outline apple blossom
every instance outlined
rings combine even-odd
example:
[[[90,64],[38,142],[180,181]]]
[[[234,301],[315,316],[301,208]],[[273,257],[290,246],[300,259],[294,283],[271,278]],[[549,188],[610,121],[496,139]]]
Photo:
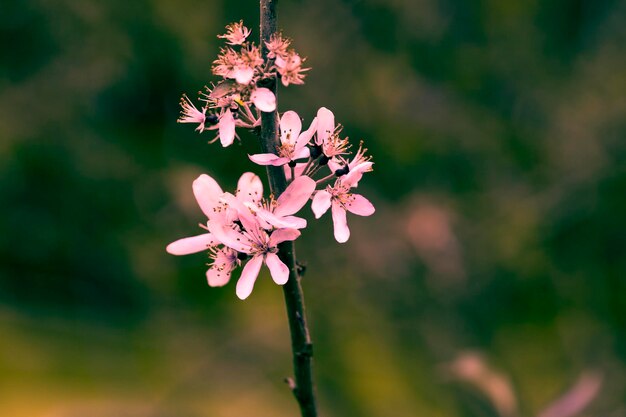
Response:
[[[334,114],[328,109],[323,107],[318,110],[317,116],[318,122],[315,140],[316,145],[325,157],[324,160],[327,161],[332,158],[347,154],[350,146],[347,138],[343,139],[339,136],[342,129],[341,125],[335,125]]]
[[[317,191],[313,199],[311,207],[316,218],[320,218],[330,207],[331,209],[334,229],[334,237],[340,243],[344,243],[350,238],[350,231],[347,224],[347,220],[346,211],[362,216],[370,216],[376,211],[371,202],[361,195],[352,193],[349,191],[360,179],[364,172],[371,170],[371,162],[365,162],[346,175],[338,178],[333,186],[328,186],[323,190]]]
[[[275,59],[275,64],[281,79],[282,84],[286,87],[292,84],[304,84],[304,80],[305,74],[303,74],[311,68],[302,68],[303,60],[296,51],[290,50],[283,56],[277,55]]]
[[[281,144],[277,150],[277,154],[269,153],[250,155],[249,158],[254,162],[260,165],[266,165],[281,166],[296,160],[297,159],[308,158],[310,155],[307,145],[315,132],[317,119],[313,120],[308,130],[301,133],[302,127],[302,123],[300,118],[296,112],[292,111],[286,111],[280,119],[280,140]]]
[[[209,229],[214,236],[226,246],[238,252],[251,256],[244,267],[236,287],[236,295],[242,300],[247,298],[252,291],[263,263],[267,266],[274,282],[279,285],[284,285],[289,277],[289,268],[279,258],[277,254],[278,250],[277,245],[285,241],[292,241],[301,235],[297,229],[285,228],[277,229],[270,233],[263,229],[259,223],[246,217],[241,217],[242,226],[240,230],[228,226],[221,222],[213,222],[209,223]]]
[[[274,33],[270,38],[270,42],[265,42],[268,52],[267,57],[270,59],[274,59],[278,57],[286,58],[288,49],[291,43],[291,40],[283,38],[281,33]]]
[[[215,220],[216,216],[222,215],[231,222],[238,220],[239,213],[224,203],[223,198],[226,194],[215,180],[208,175],[202,174],[192,183],[192,189],[198,205],[209,221]],[[166,251],[174,255],[185,255],[207,250],[217,246],[221,243],[210,233],[203,234],[180,239],[168,245]],[[242,175],[238,182],[235,199],[241,205],[249,203],[257,204],[262,199],[263,187],[260,178],[251,172],[247,172]],[[201,225],[202,228],[208,229],[207,226]]]
[[[240,45],[245,42],[246,39],[252,31],[243,25],[243,19],[239,22],[233,23],[226,26],[227,33],[223,35],[218,35],[218,38],[226,39],[228,44],[233,45]]]

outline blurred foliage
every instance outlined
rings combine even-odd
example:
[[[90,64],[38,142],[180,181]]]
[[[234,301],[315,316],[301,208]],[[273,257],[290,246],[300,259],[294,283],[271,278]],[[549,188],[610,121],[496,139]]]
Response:
[[[361,186],[379,209],[373,218],[351,218],[352,238],[345,246],[334,243],[329,218],[314,223],[298,242],[298,253],[308,266],[304,284],[315,347],[319,397],[324,416],[566,416],[546,407],[575,385],[569,396],[591,395],[589,415],[626,416],[626,365],[626,3],[618,1],[284,0],[279,5],[279,23],[312,68],[305,86],[280,90],[280,109],[295,109],[309,121],[319,106],[331,107],[353,141],[364,139],[377,165]],[[139,0],[135,1],[4,0],[0,20],[0,258],[0,416],[258,416],[297,415],[296,405],[281,379],[291,372],[287,327],[280,290],[264,275],[245,304],[235,298],[233,285],[211,290],[204,282],[204,255],[175,258],[164,253],[166,243],[191,233],[202,218],[191,193],[191,180],[205,171],[229,188],[245,169],[264,174],[243,156],[258,150],[255,137],[243,133],[241,145],[226,149],[205,144],[212,137],[176,123],[179,95],[196,91],[210,81],[210,68],[224,24],[243,18],[256,33],[258,14],[256,2]]]

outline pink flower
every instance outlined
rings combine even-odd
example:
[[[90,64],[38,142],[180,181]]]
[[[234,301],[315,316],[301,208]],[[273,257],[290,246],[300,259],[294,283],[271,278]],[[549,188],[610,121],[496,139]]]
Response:
[[[241,60],[243,64],[251,68],[260,68],[264,63],[262,56],[260,47],[258,47],[253,44],[249,44],[242,48],[240,54]]]
[[[183,95],[180,102],[182,109],[180,118],[176,121],[179,123],[198,123],[199,125],[195,130],[200,132],[200,133],[204,131],[205,127],[206,113],[206,108],[203,108],[200,112],[186,95]]]
[[[275,59],[276,57],[280,57],[285,58],[287,55],[287,50],[291,43],[291,41],[282,37],[282,34],[278,33],[279,34],[275,33],[271,35],[269,42],[265,42],[268,52],[267,57],[270,59]]]
[[[345,243],[350,237],[350,231],[347,224],[347,220],[346,211],[362,216],[370,216],[376,211],[371,202],[361,195],[351,193],[350,190],[360,179],[363,173],[371,169],[371,161],[358,166],[352,171],[336,180],[333,186],[329,186],[324,190],[318,191],[313,198],[312,206],[311,206],[316,218],[320,218],[331,207],[334,230],[334,236],[338,243]]]
[[[251,172],[246,172],[240,178],[237,186],[236,197],[224,192],[217,182],[211,177],[205,174],[200,175],[193,183],[193,192],[201,209],[208,219],[207,226],[200,226],[208,230],[213,222],[223,227],[237,228],[234,222],[243,217],[247,223],[254,222],[254,217],[245,213],[241,214],[237,211],[247,204],[258,204],[262,198],[263,188],[260,178]],[[224,285],[230,280],[231,271],[241,264],[237,252],[228,246],[219,248],[223,243],[210,232],[180,239],[168,245],[165,251],[174,255],[185,255],[208,250],[210,257],[213,261],[206,273],[208,284],[213,287]],[[236,203],[234,208],[224,202],[224,195],[231,195]]]
[[[343,157],[335,157],[329,160],[328,166],[332,172],[339,176],[344,175],[352,171],[357,171],[353,178],[353,187],[357,187],[360,179],[363,173],[371,170],[372,164],[370,156],[365,156],[366,148],[363,148],[363,144],[362,141],[357,152],[350,162],[346,161]],[[361,173],[359,177],[358,171]]]
[[[255,70],[263,65],[263,61],[260,50],[257,46],[252,45],[248,45],[238,52],[229,47],[221,48],[220,53],[217,58],[213,63],[212,71],[216,75],[231,79],[235,79],[238,84],[247,85],[251,82],[255,74]]]
[[[347,154],[350,146],[347,138],[342,139],[338,136],[342,128],[340,125],[336,126],[335,123],[334,114],[328,109],[323,107],[318,110],[317,117],[318,121],[315,141],[316,145],[320,147],[323,154],[330,159]]]
[[[306,146],[315,132],[317,119],[313,120],[308,130],[301,133],[302,123],[297,113],[293,111],[286,111],[280,119],[280,140],[281,144],[277,150],[277,154],[269,153],[250,155],[249,158],[254,162],[260,165],[266,165],[281,166],[297,159],[305,158],[309,158],[309,150]]]
[[[227,219],[231,222],[238,219],[238,213],[234,211],[223,202],[223,196],[226,194],[215,180],[208,175],[202,174],[193,182],[192,187],[194,195],[199,206],[210,222],[220,216]],[[206,233],[199,235],[180,239],[168,245],[166,249],[170,254],[177,255],[185,255],[207,250],[220,244],[219,240],[215,239],[211,233]],[[242,204],[252,203],[258,204],[262,198],[263,188],[260,178],[256,175],[250,172],[246,172],[239,178],[236,195],[236,199]],[[209,227],[200,226],[206,229]]]
[[[279,228],[289,228],[300,229],[306,227],[307,223],[305,219],[294,216],[307,202],[310,198],[316,187],[316,182],[308,176],[300,176],[290,183],[286,190],[281,194],[277,200],[271,200],[267,203],[263,205],[248,203],[246,205],[258,218],[262,227],[266,229]]]
[[[261,201],[263,193],[263,186],[259,177],[256,174],[249,172],[243,173],[238,181],[236,193],[230,200],[226,197],[233,195],[229,193],[225,193],[213,178],[205,174],[200,175],[193,183],[193,191],[200,208],[210,221],[214,220],[219,216],[224,216],[227,222],[231,223],[238,220],[241,209],[247,203],[257,204]],[[229,200],[232,204],[228,204]]]
[[[226,246],[237,251],[252,257],[245,265],[236,286],[236,294],[242,300],[247,298],[251,293],[263,263],[267,266],[274,282],[279,285],[283,285],[289,280],[289,268],[281,261],[277,255],[278,250],[277,245],[282,242],[295,240],[300,234],[299,230],[286,228],[276,230],[270,233],[264,230],[258,222],[252,221],[246,217],[241,217],[242,228],[238,231],[219,222],[210,222],[209,227],[211,233]]]
[[[304,72],[308,71],[311,68],[302,68],[302,59],[296,51],[291,50],[282,55],[276,55],[275,62],[276,68],[281,77],[282,84],[286,87],[290,84],[304,84],[303,80],[305,76]]]
[[[230,24],[226,26],[227,33],[223,35],[218,35],[218,38],[226,39],[227,43],[231,45],[240,45],[244,43],[246,39],[250,34],[251,30],[244,26],[242,21]]]
[[[220,53],[217,58],[213,63],[212,70],[215,75],[221,76],[225,78],[235,78],[235,71],[241,61],[239,54],[230,47],[220,48]]]

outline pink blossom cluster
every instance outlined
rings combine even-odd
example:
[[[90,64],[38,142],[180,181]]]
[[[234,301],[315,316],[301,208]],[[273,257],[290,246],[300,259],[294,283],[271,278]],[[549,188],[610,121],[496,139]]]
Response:
[[[320,218],[330,207],[332,215],[335,239],[342,244],[349,239],[350,231],[347,225],[346,215],[347,211],[360,216],[369,216],[375,212],[373,205],[362,195],[353,193],[352,189],[357,187],[363,174],[372,170],[373,163],[361,144],[357,152],[349,159],[351,145],[346,138],[341,137],[342,126],[335,124],[334,114],[328,109],[322,106],[308,128],[303,133],[301,118],[293,111],[286,111],[280,119],[280,144],[274,153],[262,153],[248,156],[252,161],[260,165],[284,166],[287,179],[297,180],[297,178],[321,176],[316,182],[321,188],[313,194],[312,209],[315,217]]]
[[[277,245],[282,242],[295,240],[300,234],[299,229],[306,227],[306,220],[292,215],[305,205],[315,188],[315,181],[304,176],[292,182],[283,194],[276,200],[263,200],[263,183],[257,175],[247,172],[242,175],[238,182],[236,194],[224,192],[215,180],[206,174],[200,175],[193,183],[193,192],[201,209],[208,219],[206,225],[200,225],[205,229],[206,233],[177,240],[166,247],[166,251],[175,255],[184,255],[209,250],[209,256],[213,261],[206,274],[209,286],[222,286],[229,282],[233,270],[247,260],[236,288],[236,294],[241,299],[246,299],[250,294],[263,263],[268,267],[274,281],[280,285],[286,284],[289,276],[289,269],[277,256]]]
[[[205,86],[205,92],[199,92],[202,105],[197,107],[187,95],[181,97],[181,115],[177,122],[197,124],[196,131],[201,133],[206,130],[217,130],[217,137],[209,142],[219,141],[225,147],[230,146],[237,136],[236,127],[252,129],[260,125],[260,112],[271,112],[276,110],[276,97],[271,90],[263,86],[277,77],[281,79],[283,85],[296,84],[303,84],[304,74],[308,69],[302,67],[303,60],[295,50],[289,48],[291,41],[279,34],[272,36],[269,42],[265,42],[268,60],[263,60],[261,47],[246,40],[251,32],[241,21],[227,26],[225,34],[217,36],[226,41],[212,67],[213,74],[223,79],[210,87]]]
[[[370,201],[353,191],[358,185],[364,173],[371,171],[373,165],[361,145],[352,158],[348,158],[350,151],[348,140],[340,138],[341,127],[335,124],[333,112],[321,107],[308,129],[303,132],[301,118],[293,111],[286,111],[280,119],[280,144],[275,153],[249,155],[252,161],[261,165],[283,166],[289,183],[286,189],[275,201],[273,197],[263,198],[263,186],[259,177],[251,172],[244,173],[239,180],[235,194],[224,192],[215,180],[206,174],[200,175],[193,183],[193,192],[201,209],[208,219],[206,225],[200,225],[206,232],[199,235],[180,239],[168,245],[167,252],[176,255],[184,255],[208,250],[212,263],[206,274],[209,286],[223,286],[229,282],[232,271],[246,261],[236,287],[236,294],[242,300],[249,296],[263,264],[267,266],[275,283],[282,285],[288,280],[289,269],[277,256],[277,245],[282,242],[296,240],[300,235],[300,229],[307,227],[307,221],[295,215],[311,200],[311,209],[316,219],[331,209],[335,239],[342,244],[350,238],[350,230],[347,223],[347,212],[362,216],[372,215],[375,210]]]
[[[370,216],[376,211],[370,201],[354,191],[365,173],[372,170],[373,163],[361,144],[354,154],[347,137],[342,136],[342,125],[336,124],[333,112],[322,106],[305,131],[300,116],[294,111],[285,111],[279,119],[279,140],[272,152],[249,155],[249,159],[258,165],[283,167],[288,186],[277,198],[263,196],[263,186],[259,177],[249,171],[241,175],[235,193],[225,192],[213,178],[205,174],[199,176],[193,183],[193,193],[208,222],[200,225],[205,233],[180,239],[167,246],[167,251],[175,256],[207,251],[212,261],[206,273],[208,284],[214,287],[227,285],[235,268],[243,266],[236,288],[236,295],[243,300],[250,295],[262,266],[266,265],[274,282],[282,286],[289,280],[289,268],[278,256],[278,245],[283,242],[296,240],[307,225],[305,218],[295,216],[309,203],[314,216],[317,220],[330,209],[336,242],[346,243],[351,235],[347,220],[347,212],[361,216]],[[224,147],[234,142],[236,127],[255,128],[260,125],[260,112],[272,112],[276,110],[276,98],[270,90],[260,86],[269,78],[280,78],[283,85],[303,84],[302,58],[289,47],[291,42],[276,34],[266,43],[267,61],[262,58],[260,48],[245,40],[251,32],[240,22],[227,26],[227,33],[221,36],[229,46],[223,48],[213,67],[213,73],[224,79],[205,93],[200,93],[205,104],[199,111],[187,96],[183,96],[181,123],[198,123],[197,131],[218,130],[218,137]]]

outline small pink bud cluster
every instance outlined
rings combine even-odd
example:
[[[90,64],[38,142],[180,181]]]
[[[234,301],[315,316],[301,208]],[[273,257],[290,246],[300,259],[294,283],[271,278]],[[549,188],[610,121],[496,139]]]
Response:
[[[196,130],[201,133],[206,130],[217,130],[218,134],[210,143],[219,140],[223,147],[231,146],[237,136],[236,127],[252,129],[260,125],[260,112],[271,112],[276,110],[276,97],[271,90],[262,86],[278,77],[286,87],[290,84],[303,84],[304,72],[309,69],[301,67],[303,60],[293,49],[289,49],[290,41],[277,34],[266,44],[268,51],[268,61],[263,60],[261,47],[246,40],[251,32],[241,21],[226,26],[227,33],[218,36],[226,41],[227,46],[222,48],[212,67],[213,74],[223,79],[210,87],[205,86],[205,91],[199,93],[203,105],[198,107],[184,94],[181,100],[182,111],[178,122],[198,124]]]
[[[289,268],[278,256],[278,246],[281,242],[297,240],[308,221],[295,215],[311,200],[311,209],[316,220],[331,209],[335,239],[342,244],[350,238],[350,230],[347,223],[347,212],[361,216],[371,216],[376,210],[364,196],[354,193],[364,173],[372,171],[373,163],[361,144],[353,156],[348,138],[341,136],[342,126],[335,123],[334,113],[322,106],[307,129],[303,131],[301,118],[294,110],[283,113],[279,120],[279,142],[273,152],[249,155],[249,159],[257,164],[283,167],[288,184],[284,192],[276,199],[263,197],[263,186],[259,177],[251,172],[244,173],[239,180],[236,193],[224,192],[215,180],[206,174],[200,175],[193,183],[193,192],[200,207],[207,218],[206,224],[200,224],[206,233],[177,240],[166,247],[169,254],[180,255],[207,251],[212,261],[206,274],[209,286],[223,286],[229,282],[232,271],[243,265],[243,269],[236,286],[236,294],[241,300],[249,297],[262,266],[266,265],[274,282],[282,286],[289,280]],[[290,42],[275,34],[267,43],[267,61],[262,60],[259,48],[245,41],[251,32],[240,22],[227,26],[227,33],[221,36],[229,45],[241,48],[237,51],[229,46],[222,49],[219,57],[214,63],[213,72],[225,79],[202,95],[206,104],[199,111],[185,95],[182,100],[183,114],[178,121],[184,123],[198,123],[198,131],[217,129],[222,146],[229,146],[234,140],[236,126],[251,128],[260,126],[260,111],[269,112],[276,110],[275,96],[269,89],[259,86],[266,78],[279,77],[284,85],[303,83],[302,58],[294,51],[289,49]]]

